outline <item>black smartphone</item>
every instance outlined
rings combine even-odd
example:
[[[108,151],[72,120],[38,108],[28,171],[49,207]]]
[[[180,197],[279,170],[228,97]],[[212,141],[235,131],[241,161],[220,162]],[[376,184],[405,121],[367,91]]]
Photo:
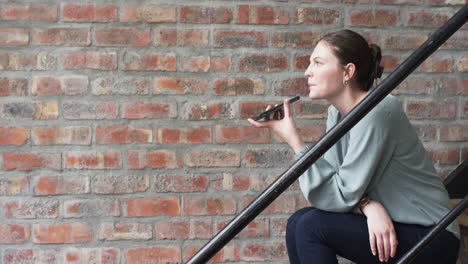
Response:
[[[280,104],[256,116],[252,118],[253,120],[257,121],[279,110],[283,108],[283,103]],[[299,100],[300,98],[300,96],[297,96],[288,100],[290,101],[288,102],[293,103]]]

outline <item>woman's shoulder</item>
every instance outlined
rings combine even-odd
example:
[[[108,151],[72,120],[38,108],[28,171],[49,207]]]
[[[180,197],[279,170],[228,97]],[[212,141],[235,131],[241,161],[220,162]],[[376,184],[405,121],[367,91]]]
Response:
[[[371,110],[363,119],[364,123],[371,126],[391,126],[405,114],[403,110],[402,105],[399,100],[395,96],[391,95],[387,95],[384,99]]]

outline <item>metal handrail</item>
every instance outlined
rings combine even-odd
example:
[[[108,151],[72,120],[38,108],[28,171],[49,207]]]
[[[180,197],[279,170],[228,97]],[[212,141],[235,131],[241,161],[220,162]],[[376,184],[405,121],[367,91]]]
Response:
[[[468,5],[464,5],[449,21],[435,32],[416,50],[386,78],[374,89],[336,125],[332,128],[312,147],[297,160],[265,190],[232,220],[216,235],[209,241],[193,256],[188,260],[187,264],[194,264],[205,263],[232,239],[296,180],[318,159],[344,135],[360,120],[380,102],[428,57],[462,26],[468,21]]]

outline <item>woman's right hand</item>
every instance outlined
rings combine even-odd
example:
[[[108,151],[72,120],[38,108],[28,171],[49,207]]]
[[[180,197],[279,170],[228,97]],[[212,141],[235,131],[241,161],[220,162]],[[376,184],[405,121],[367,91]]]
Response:
[[[300,137],[292,115],[291,104],[287,98],[284,102],[284,111],[276,111],[271,119],[269,116],[265,117],[265,121],[259,122],[249,118],[248,121],[256,127],[261,128],[269,128],[277,135],[290,145],[296,153],[300,151],[305,147],[304,143]],[[270,105],[265,109],[268,110],[273,107]]]

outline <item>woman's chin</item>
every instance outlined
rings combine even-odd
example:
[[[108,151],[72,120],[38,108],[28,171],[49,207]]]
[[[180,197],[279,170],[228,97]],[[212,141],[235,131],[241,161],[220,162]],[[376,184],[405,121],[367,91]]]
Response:
[[[318,94],[311,91],[308,96],[310,99],[322,99],[322,97]]]

